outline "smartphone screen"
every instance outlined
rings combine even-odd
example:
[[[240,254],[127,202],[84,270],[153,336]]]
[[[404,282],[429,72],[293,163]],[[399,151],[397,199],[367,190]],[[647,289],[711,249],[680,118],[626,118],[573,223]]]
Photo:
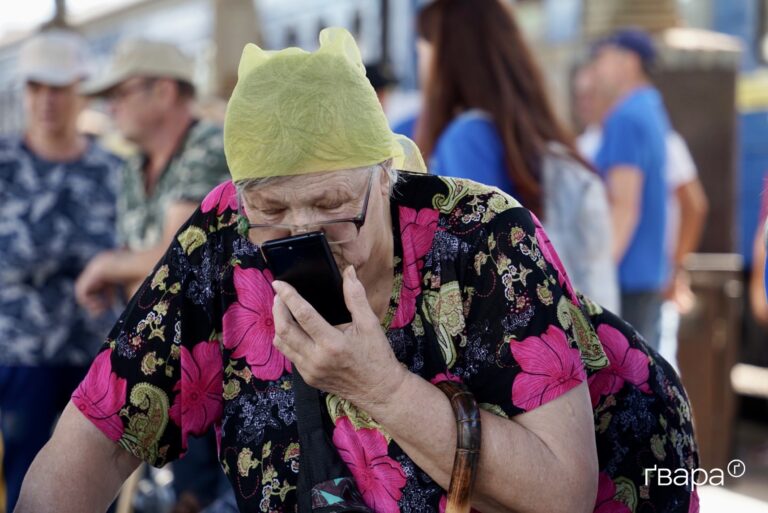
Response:
[[[313,232],[265,242],[261,246],[261,251],[274,278],[291,284],[303,298],[308,301],[329,324],[336,325],[351,322],[351,316],[344,301],[341,275],[326,240],[325,235],[321,232]]]

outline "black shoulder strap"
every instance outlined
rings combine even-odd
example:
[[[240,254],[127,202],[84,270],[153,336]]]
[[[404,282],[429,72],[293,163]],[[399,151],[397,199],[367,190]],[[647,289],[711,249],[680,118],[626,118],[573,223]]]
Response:
[[[341,459],[323,427],[322,408],[322,399],[318,390],[306,384],[294,365],[292,373],[292,384],[295,397],[295,408],[300,442],[299,471],[297,490],[298,513],[325,513],[358,512],[373,513],[365,505],[361,496],[355,487],[349,470]],[[336,499],[328,500],[331,496]]]

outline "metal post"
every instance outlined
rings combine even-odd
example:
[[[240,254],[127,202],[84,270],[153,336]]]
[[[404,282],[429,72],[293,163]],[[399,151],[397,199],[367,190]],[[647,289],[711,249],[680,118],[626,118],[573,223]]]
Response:
[[[381,35],[381,49],[380,60],[382,64],[389,64],[389,27],[390,23],[389,16],[389,0],[380,0]]]
[[[55,19],[61,19],[61,20],[65,19],[66,11],[66,0],[55,0]]]
[[[215,59],[213,63],[214,86],[212,91],[221,98],[228,98],[236,84],[238,65],[243,48],[246,43],[251,43],[261,44],[258,16],[253,0],[212,0],[214,15],[214,27]]]
[[[66,16],[66,0],[54,0],[54,13],[53,18],[49,22],[45,24],[45,28],[56,27],[63,28],[67,27]]]

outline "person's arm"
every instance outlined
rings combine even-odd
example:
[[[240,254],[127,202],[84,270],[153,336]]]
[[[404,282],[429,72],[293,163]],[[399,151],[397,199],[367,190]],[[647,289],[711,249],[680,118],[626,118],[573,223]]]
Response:
[[[38,454],[26,475],[14,513],[104,513],[114,499],[123,483],[140,464],[140,460],[109,439],[79,412],[75,406],[70,402],[63,412],[51,439]]]
[[[164,221],[164,230],[161,242],[146,250],[136,251],[121,249],[102,252],[92,259],[78,278],[75,285],[76,300],[94,316],[99,315],[111,305],[105,298],[104,292],[115,286],[125,286],[128,297],[132,296],[144,280],[152,271],[172,242],[176,233],[194,212],[198,204],[186,201],[179,201],[171,204],[167,209]]]
[[[700,241],[709,207],[708,201],[701,183],[697,178],[678,187],[675,192],[680,206],[680,224],[678,238],[674,255],[674,262],[677,267],[681,267],[687,256],[698,248]]]
[[[640,207],[642,199],[643,175],[639,169],[633,166],[620,165],[608,170],[607,186],[611,207],[611,214],[613,229],[613,258],[617,264],[621,262],[633,238],[640,216]]]
[[[678,186],[674,191],[680,206],[680,222],[674,249],[672,254],[673,264],[671,276],[664,296],[673,301],[681,313],[686,313],[692,308],[694,297],[689,284],[689,280],[683,269],[685,259],[698,248],[701,238],[708,209],[708,202],[702,186],[697,177]]]
[[[753,247],[753,255],[752,272],[750,277],[749,290],[750,307],[754,318],[763,326],[768,327],[768,301],[766,298],[765,279],[766,251],[766,243],[764,227],[760,225],[754,238]]]
[[[680,134],[672,130],[667,136],[667,168],[666,179],[669,186],[674,193],[679,205],[679,226],[672,254],[674,267],[676,270],[681,268],[687,256],[698,249],[708,209],[708,201],[701,183],[697,176],[697,168],[687,144]]]
[[[142,301],[131,301],[74,393],[51,441],[43,450],[25,479],[19,512],[104,512],[122,483],[136,467],[139,457],[157,468],[179,458],[186,450],[188,436],[205,434],[221,417],[223,372],[220,341],[211,335],[214,328],[206,314],[220,299],[216,291],[203,302],[191,301],[188,296],[189,268],[200,263],[208,245],[217,244],[218,234],[212,229],[201,244],[192,248],[175,240],[151,277],[142,286],[140,293]],[[200,212],[188,221],[187,230],[203,232],[202,226],[211,227],[211,215]],[[188,395],[189,388],[206,387],[205,400],[192,404],[181,400]],[[205,374],[190,376],[189,366],[205,370]]]
[[[508,419],[482,411],[482,444],[476,484],[472,501],[473,507],[485,513],[512,511],[519,512],[556,512],[587,513],[593,511],[597,486],[598,467],[591,407],[587,385],[583,383],[562,396],[530,412]],[[412,460],[446,490],[449,484],[456,442],[456,430],[454,416],[448,401],[442,393],[428,382],[411,373],[405,373],[405,378],[386,402],[367,404],[361,406],[388,431]],[[553,482],[559,485],[551,489]]]

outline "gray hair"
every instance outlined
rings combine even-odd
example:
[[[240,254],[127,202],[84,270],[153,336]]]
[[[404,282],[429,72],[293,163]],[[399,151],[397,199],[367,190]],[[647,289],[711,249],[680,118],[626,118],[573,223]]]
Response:
[[[254,188],[271,184],[281,183],[296,176],[272,176],[274,177],[251,178],[239,180],[235,183],[238,195],[242,196],[243,193]],[[392,158],[371,166],[360,168],[352,168],[361,171],[373,172],[380,168],[384,170],[389,175],[390,189],[390,196],[394,193],[395,186],[399,179],[399,174],[392,164]]]

